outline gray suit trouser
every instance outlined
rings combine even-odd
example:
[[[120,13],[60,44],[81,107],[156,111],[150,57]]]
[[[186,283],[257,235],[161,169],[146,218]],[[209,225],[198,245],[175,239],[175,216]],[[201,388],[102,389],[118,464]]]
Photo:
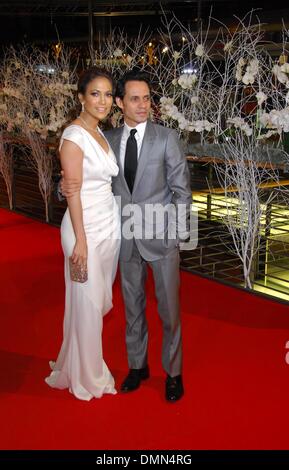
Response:
[[[179,269],[179,252],[178,248],[172,250],[164,257],[154,261],[147,261],[142,258],[135,243],[134,244],[132,255],[129,261],[120,261],[120,266],[122,289],[125,304],[126,316],[126,342],[129,367],[137,369],[144,368],[147,364],[147,355],[148,333],[145,311],[146,304],[145,285],[147,274],[147,263],[152,269],[154,278],[156,295],[158,303],[158,310],[163,326],[162,359],[163,368],[169,375],[174,376],[181,374],[182,360],[182,351],[181,328],[179,310],[179,286],[180,282]]]

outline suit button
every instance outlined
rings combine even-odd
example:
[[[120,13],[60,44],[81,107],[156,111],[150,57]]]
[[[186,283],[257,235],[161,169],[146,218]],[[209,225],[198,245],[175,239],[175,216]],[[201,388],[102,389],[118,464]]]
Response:
[[[133,223],[130,227],[130,231],[133,232],[134,230],[134,225]]]

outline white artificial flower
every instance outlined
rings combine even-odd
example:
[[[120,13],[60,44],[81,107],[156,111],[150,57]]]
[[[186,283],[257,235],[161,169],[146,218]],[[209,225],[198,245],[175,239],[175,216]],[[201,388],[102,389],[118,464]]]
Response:
[[[199,101],[199,100],[198,96],[194,96],[192,97],[191,98],[191,104],[196,105]]]
[[[115,50],[113,54],[115,58],[120,57],[121,57],[123,53],[122,50],[120,50],[119,48]]]
[[[262,92],[258,92],[256,95],[257,101],[258,101],[258,105],[260,106],[267,100],[267,96],[266,94]]]
[[[287,107],[279,111],[275,110],[272,110],[269,114],[271,119],[271,123],[272,127],[277,129],[280,132],[282,129],[284,133],[289,131],[289,107]]]
[[[238,65],[236,65],[242,67],[246,64],[246,60],[242,57],[241,57],[238,62]]]
[[[215,126],[215,124],[208,122],[210,121],[205,120],[204,122],[205,130],[208,131],[212,130]]]
[[[227,120],[227,123],[234,126],[236,129],[240,129],[241,131],[245,133],[245,135],[250,136],[252,135],[253,131],[250,127],[248,123],[246,123],[244,119],[239,117],[234,117],[236,118],[231,118]]]
[[[242,78],[242,82],[247,85],[249,84],[253,84],[255,79],[253,74],[248,73],[246,72]]]
[[[249,68],[249,73],[253,73],[251,74],[256,75],[258,73],[259,67],[259,60],[257,59],[252,59],[252,61],[251,59],[247,68],[248,70]]]
[[[185,130],[187,128],[188,122],[184,117],[180,114],[178,118],[178,121],[179,127],[181,130]]]
[[[287,63],[283,63],[285,64],[282,64],[280,68],[281,72],[288,74],[289,74],[289,64]]]
[[[259,120],[260,122],[263,127],[268,127],[270,119],[270,117],[268,113],[262,113],[261,115],[260,113]]]
[[[171,118],[176,119],[178,114],[178,110],[176,106],[175,106],[172,98],[168,98],[163,96],[163,97],[160,98],[160,109],[162,116],[164,116],[166,118]]]
[[[243,75],[242,69],[243,67],[246,63],[245,59],[241,57],[238,62],[237,65],[236,70],[236,74],[235,76],[238,81],[242,81],[242,73]]]
[[[276,110],[274,109],[268,113],[263,113],[260,117],[260,121],[263,126],[268,128],[275,129],[280,135],[282,131],[285,132],[289,132],[289,108],[288,106],[280,110]]]
[[[197,75],[193,73],[192,75],[191,73],[191,81],[194,86],[198,80],[198,79]]]
[[[169,117],[175,120],[178,120],[179,116],[180,112],[179,114],[178,108],[175,105],[171,106],[168,110],[168,117]]]
[[[215,125],[206,120],[195,120],[197,121],[193,121],[188,125],[187,130],[192,131],[194,131],[198,133],[202,133],[202,132],[206,131],[210,132],[215,126]]]
[[[242,72],[241,71],[237,69],[236,74],[235,76],[238,81],[242,81]]]
[[[173,55],[173,59],[176,61],[181,57],[181,53],[177,51],[174,51]]]
[[[286,74],[283,71],[282,73],[281,67],[276,64],[273,67],[272,71],[273,73],[276,77],[280,83],[286,84],[288,82],[288,78]]]
[[[179,112],[178,108],[174,105],[173,100],[172,98],[168,98],[164,96],[160,98],[160,108],[162,119],[166,120],[166,119],[170,118],[178,122],[178,126],[180,130],[184,130],[187,129],[189,123],[182,113]]]
[[[198,44],[195,50],[195,55],[199,57],[205,56],[204,55],[205,51],[203,45],[199,44],[199,46]]]
[[[230,52],[232,48],[233,44],[233,41],[231,41],[227,42],[224,46],[224,52]]]
[[[195,130],[195,131],[199,133],[202,132],[203,132],[204,128],[203,123],[201,120],[197,120],[194,122]]]
[[[243,77],[242,78],[242,82],[247,85],[249,84],[253,84],[255,80],[256,75],[258,74],[259,66],[259,61],[256,59],[252,59],[249,63],[247,67],[246,66],[246,71]]]
[[[189,74],[185,73],[181,75],[178,80],[178,84],[184,89],[190,89],[196,83],[197,79],[197,78],[196,74]]]

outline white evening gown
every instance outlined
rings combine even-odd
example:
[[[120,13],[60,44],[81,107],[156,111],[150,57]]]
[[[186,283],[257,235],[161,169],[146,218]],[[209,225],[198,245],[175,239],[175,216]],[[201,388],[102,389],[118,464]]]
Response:
[[[70,125],[63,131],[60,147],[64,139],[74,142],[82,149],[84,155],[83,166],[83,182],[81,190],[81,199],[83,211],[83,220],[88,246],[88,281],[82,284],[70,280],[69,265],[68,259],[71,255],[75,244],[75,237],[70,216],[69,209],[65,212],[61,226],[61,241],[65,258],[65,282],[66,286],[64,323],[63,328],[63,341],[56,363],[51,362],[52,373],[45,380],[52,387],[62,389],[68,388],[78,398],[87,401],[94,397],[100,397],[106,393],[115,394],[114,380],[103,358],[102,347],[102,337],[103,317],[112,307],[112,286],[116,273],[120,244],[120,225],[119,210],[111,189],[111,177],[118,175],[118,167],[113,152],[110,147],[108,155],[103,149],[87,131],[78,125]]]

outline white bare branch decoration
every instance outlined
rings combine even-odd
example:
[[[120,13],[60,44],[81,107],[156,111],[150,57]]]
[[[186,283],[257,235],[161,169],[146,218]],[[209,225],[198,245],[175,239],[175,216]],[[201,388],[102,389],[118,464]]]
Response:
[[[49,222],[49,203],[53,184],[52,179],[53,161],[52,159],[53,157],[40,135],[31,132],[27,134],[29,146],[25,153],[26,158],[29,163],[31,168],[38,174],[38,182],[39,190],[44,202],[45,206],[45,214],[46,222]]]
[[[13,181],[13,149],[12,145],[6,142],[3,136],[3,131],[0,131],[0,172],[2,176],[6,186],[7,196],[8,194],[9,207],[12,211],[13,205],[12,185]]]
[[[47,142],[51,139],[56,143],[62,128],[67,121],[69,112],[75,105],[76,101],[75,68],[71,64],[71,52],[63,49],[56,59],[52,59],[49,51],[43,51],[31,46],[16,50],[12,47],[7,50],[1,75],[4,84],[2,92],[2,103],[0,107],[0,123],[5,130],[23,138],[23,146],[29,145],[31,150],[25,153],[28,163],[38,174],[40,192],[45,204],[45,213],[46,221],[50,220],[48,207],[52,186],[52,155],[48,148]]]
[[[244,285],[249,288],[253,287],[255,271],[254,261],[260,245],[261,234],[267,230],[266,212],[268,207],[274,201],[275,193],[266,188],[270,181],[270,186],[280,187],[278,171],[270,165],[268,152],[267,157],[267,163],[258,160],[254,139],[251,135],[245,140],[240,131],[237,131],[234,137],[227,141],[227,145],[222,147],[223,151],[223,164],[215,164],[216,173],[220,187],[223,188],[223,193],[226,210],[223,219],[232,238],[233,248],[226,241],[226,245],[241,259],[243,269]]]

